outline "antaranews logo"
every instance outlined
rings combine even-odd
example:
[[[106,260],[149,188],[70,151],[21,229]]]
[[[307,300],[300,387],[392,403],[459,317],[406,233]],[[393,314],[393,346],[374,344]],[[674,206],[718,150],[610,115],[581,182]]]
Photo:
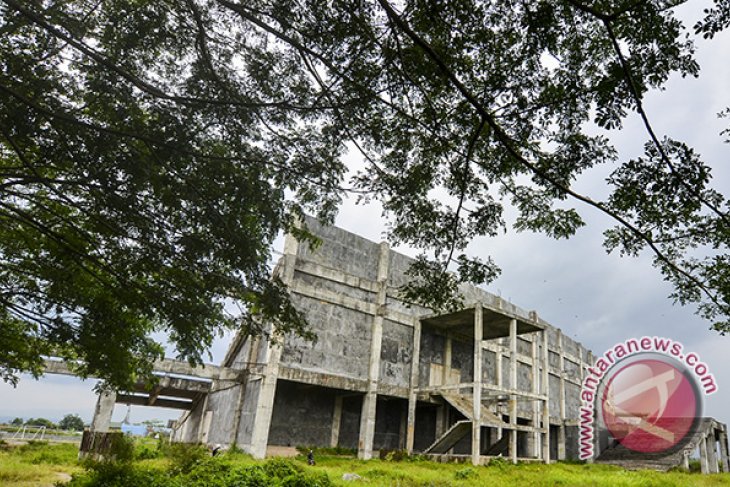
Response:
[[[582,385],[580,416],[579,455],[581,459],[588,459],[594,456],[595,435],[604,431],[613,439],[638,455],[670,453],[682,447],[689,440],[702,415],[703,396],[714,394],[717,390],[715,379],[696,352],[685,353],[683,345],[678,341],[661,337],[644,337],[629,339],[615,345],[603,354],[588,371]]]

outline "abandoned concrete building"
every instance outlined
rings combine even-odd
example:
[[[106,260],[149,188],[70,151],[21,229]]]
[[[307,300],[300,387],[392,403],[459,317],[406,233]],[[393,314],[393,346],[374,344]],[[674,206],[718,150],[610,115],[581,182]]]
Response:
[[[413,260],[390,249],[386,243],[376,243],[336,227],[324,227],[309,219],[306,224],[323,241],[315,251],[287,236],[283,255],[273,271],[289,286],[293,302],[305,315],[318,340],[312,342],[288,335],[277,341],[238,335],[233,341],[222,364],[191,368],[188,364],[167,359],[156,364],[154,372],[162,377],[152,392],[143,384],[127,394],[104,393],[99,396],[92,429],[106,432],[115,403],[177,408],[184,411],[174,427],[173,440],[237,446],[261,459],[270,447],[325,446],[357,449],[359,458],[368,459],[381,450],[405,449],[443,460],[471,460],[476,466],[497,455],[526,462],[577,459],[581,385],[588,366],[593,364],[592,352],[544,321],[533,311],[528,312],[475,286],[463,286],[464,306],[456,312],[438,315],[423,307],[406,305],[399,297],[398,288],[407,282],[406,271]],[[693,450],[699,450],[703,472],[717,471],[719,458],[723,471],[729,471],[726,425],[707,418],[683,452],[653,463],[633,466],[665,469],[686,463]],[[608,462],[626,465],[633,461],[619,448],[610,448],[600,455]],[[68,373],[62,362],[48,362],[48,372]],[[596,452],[606,446],[596,443]]]
[[[470,457],[476,464],[492,455],[508,455],[514,459],[550,460],[577,457],[579,391],[585,368],[592,360],[591,352],[539,318],[535,312],[527,312],[502,299],[471,285],[463,288],[465,308],[453,313],[440,315],[399,301],[397,288],[404,284],[411,259],[390,249],[386,243],[376,243],[338,228],[321,226],[311,219],[307,224],[323,241],[315,251],[287,237],[284,254],[274,271],[291,289],[293,302],[304,312],[318,340],[313,343],[289,335],[278,343],[239,336],[232,342],[222,367],[246,372],[241,382],[216,381],[209,393],[179,420],[176,433],[177,440],[236,445],[257,457],[264,457],[268,446],[310,445],[357,448],[360,458],[370,458],[374,451],[400,449],[431,454]]]

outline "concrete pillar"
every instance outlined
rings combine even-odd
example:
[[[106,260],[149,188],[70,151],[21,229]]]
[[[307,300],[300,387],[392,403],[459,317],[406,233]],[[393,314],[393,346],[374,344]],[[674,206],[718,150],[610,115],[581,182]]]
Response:
[[[373,318],[371,329],[371,343],[369,365],[368,390],[363,399],[358,446],[358,458],[365,460],[372,458],[373,444],[375,433],[377,397],[377,393],[380,369],[383,326],[383,313],[387,298],[387,283],[390,251],[387,243],[381,242],[377,278],[379,289],[377,297],[378,312]]]
[[[532,336],[532,344],[531,357],[532,361],[531,376],[531,391],[534,395],[539,393],[539,370],[538,347],[538,343],[539,335],[535,332]],[[539,448],[540,440],[540,433],[536,430],[531,436],[531,448],[528,450],[533,458],[540,458],[540,452]],[[539,401],[533,400],[532,404],[533,408],[532,421],[532,426],[535,428],[539,428],[540,424],[539,405]]]
[[[501,338],[498,341],[498,345],[497,350],[495,355],[496,365],[496,384],[501,394],[501,390],[504,386],[503,381],[503,342]],[[500,426],[498,426],[496,431],[497,435],[497,441],[501,439],[503,435],[503,428]],[[502,406],[498,401],[496,408],[498,417],[502,420]]]
[[[198,428],[196,434],[196,442],[206,444],[211,421],[212,419],[212,412],[207,410],[207,407],[210,394],[206,394],[200,409],[200,419],[198,423]],[[211,388],[211,392],[217,389],[218,385],[217,381],[213,381]]]
[[[513,391],[517,389],[517,323],[515,319],[511,319],[509,329],[510,353],[509,387]],[[514,428],[517,422],[517,396],[514,394],[510,394],[510,405],[509,418],[512,428],[510,431],[510,448],[511,462],[517,463],[517,432]]]
[[[278,380],[279,364],[281,353],[281,344],[272,340],[277,331],[272,327],[270,331],[271,336],[266,343],[266,348],[263,352],[265,365],[264,371],[260,386],[256,404],[250,445],[244,445],[244,450],[255,458],[260,459],[265,458],[267,446],[277,382]],[[287,286],[292,284],[294,274],[299,243],[291,234],[285,236],[284,251],[284,264],[281,277],[282,282]]]
[[[481,429],[481,403],[482,381],[482,351],[483,329],[483,313],[481,304],[475,305],[474,320],[474,361],[473,384],[473,410],[472,433],[472,444],[471,451],[473,465],[479,465],[481,460],[480,456],[480,452],[481,441],[480,437]]]
[[[683,453],[682,460],[682,469],[689,472],[690,468],[689,460],[690,454],[691,453],[689,450],[685,450]]]
[[[343,396],[336,396],[334,401],[333,416],[331,431],[330,447],[334,448],[338,447],[339,442],[339,436],[341,420],[343,404]]]
[[[709,473],[719,473],[718,462],[717,456],[715,431],[712,428],[706,439],[707,445],[707,457]]]
[[[442,385],[450,385],[452,357],[452,337],[447,333],[444,341],[443,358],[443,362],[441,382]],[[447,431],[449,427],[448,420],[448,405],[444,404],[439,406],[436,415],[436,437],[438,438]]]
[[[550,463],[550,435],[549,395],[549,360],[548,337],[548,332],[546,328],[542,333],[542,361],[541,394],[545,396],[542,405],[542,426],[544,429],[542,445],[542,460],[546,463]]]
[[[721,431],[719,436],[720,444],[720,462],[722,466],[722,471],[726,473],[730,472],[730,458],[728,458],[727,438],[727,434],[725,431]]]
[[[408,417],[408,408],[407,401],[401,411],[401,415],[399,429],[399,436],[398,449],[405,450],[407,446]]]
[[[91,428],[92,431],[97,432],[108,432],[109,430],[113,412],[116,401],[116,393],[113,391],[102,391],[98,396]]]
[[[452,356],[452,339],[451,335],[447,333],[444,343],[443,368],[442,380],[441,384],[445,385],[450,383],[451,372]]]
[[[406,449],[410,455],[413,451],[415,434],[416,392],[419,384],[419,370],[420,352],[421,330],[421,320],[415,317],[413,325],[413,354],[411,368],[411,376],[408,401],[407,428],[406,443]]]
[[[701,474],[705,474],[709,473],[709,466],[708,457],[707,444],[706,437],[703,437],[699,443],[700,455],[700,464]]]
[[[559,374],[560,372],[559,393],[559,408],[560,422],[558,432],[558,460],[565,460],[566,456],[566,433],[565,429],[566,415],[566,405],[565,396],[566,392],[565,379],[565,365],[563,341],[563,336],[562,331],[557,330],[558,334]]]

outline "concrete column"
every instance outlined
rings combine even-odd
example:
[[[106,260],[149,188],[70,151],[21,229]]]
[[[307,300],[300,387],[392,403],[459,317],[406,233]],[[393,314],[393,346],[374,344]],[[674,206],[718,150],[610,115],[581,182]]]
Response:
[[[343,403],[343,396],[336,396],[334,402],[333,417],[331,431],[330,447],[335,448],[339,445],[339,436]]]
[[[719,473],[717,454],[716,445],[716,439],[714,429],[711,430],[706,439],[707,445],[707,457],[709,473]]]
[[[373,444],[375,434],[377,393],[380,369],[383,326],[383,314],[387,298],[387,284],[389,260],[389,247],[387,243],[381,242],[377,278],[379,289],[377,297],[378,311],[373,318],[371,330],[371,343],[369,365],[368,390],[363,399],[358,446],[358,458],[365,460],[372,458]]]
[[[531,357],[532,361],[531,376],[531,391],[534,395],[539,393],[539,370],[538,347],[538,341],[539,335],[535,332],[532,336],[532,344]],[[536,431],[532,434],[532,444],[529,450],[532,457],[536,458],[540,458],[540,452],[539,448],[540,440],[540,433]],[[539,406],[539,401],[533,400],[532,404],[533,408],[532,421],[533,428],[539,428],[540,423]]]
[[[402,449],[406,449],[407,445],[408,418],[408,407],[406,402],[405,407],[402,408],[399,429],[399,437],[398,448],[404,450]]]
[[[500,389],[504,386],[503,381],[503,342],[501,338],[498,341],[497,351],[495,355],[496,365],[496,384],[498,389]],[[497,414],[500,420],[500,425],[502,420],[502,406],[498,401],[496,408]],[[497,435],[497,441],[501,439],[503,435],[503,428],[500,426],[498,426],[496,431]]]
[[[113,412],[116,401],[116,393],[113,391],[102,391],[98,396],[91,428],[92,431],[97,432],[108,432],[109,430]]]
[[[212,412],[207,410],[208,401],[210,396],[210,393],[205,395],[200,412],[200,419],[198,423],[198,428],[196,434],[196,442],[206,444],[211,421],[212,419]],[[218,388],[217,380],[212,382],[211,391],[212,392]]]
[[[549,394],[549,360],[548,337],[548,332],[546,328],[542,333],[542,363],[541,394],[545,396],[542,407],[542,426],[544,429],[542,445],[542,460],[546,463],[550,463],[550,429],[549,402],[548,398]]]
[[[277,382],[278,380],[279,364],[282,348],[280,343],[276,343],[273,339],[277,333],[273,326],[270,331],[271,335],[267,341],[263,359],[265,363],[264,373],[260,385],[256,406],[250,445],[244,446],[244,450],[255,458],[260,459],[265,458],[267,446]],[[282,282],[288,286],[292,284],[298,250],[298,241],[290,234],[285,236],[284,251],[284,265],[281,278]]]
[[[730,458],[728,458],[727,438],[727,434],[724,430],[720,434],[720,462],[722,465],[722,471],[726,473],[730,472]]]
[[[707,444],[706,437],[703,437],[699,443],[700,455],[700,464],[701,474],[705,474],[709,473],[709,466],[708,457]]]
[[[445,339],[443,360],[442,377],[442,385],[449,384],[451,375],[452,353],[452,339],[451,335],[447,333]]]
[[[566,392],[565,381],[565,365],[563,341],[563,336],[562,331],[558,330],[558,343],[559,365],[560,380],[559,385],[559,407],[560,423],[558,433],[558,460],[565,460],[566,456],[566,433],[565,429],[566,413],[566,405],[565,396]]]
[[[421,330],[421,320],[415,317],[413,325],[413,350],[410,385],[408,401],[407,427],[406,444],[406,449],[410,455],[413,451],[415,432],[416,393],[419,383],[419,370],[420,352]]]
[[[509,372],[510,390],[517,390],[517,323],[515,319],[511,319],[509,329],[510,351],[510,368]],[[510,414],[509,418],[512,428],[510,431],[510,449],[511,461],[517,463],[517,432],[514,428],[517,422],[517,396],[514,394],[510,394]]]
[[[483,313],[481,304],[475,305],[474,322],[474,350],[473,405],[472,438],[472,461],[473,465],[480,465],[480,454],[481,441],[480,437],[481,429],[481,403],[482,381],[482,351],[483,329]]]
[[[447,333],[444,341],[443,362],[441,384],[446,385],[450,384],[452,356],[452,337]],[[448,405],[445,404],[438,407],[436,418],[436,437],[438,438],[447,431],[449,427],[448,420]]]
[[[683,452],[682,463],[682,469],[689,472],[690,468],[689,459],[690,455],[690,451],[686,450]]]

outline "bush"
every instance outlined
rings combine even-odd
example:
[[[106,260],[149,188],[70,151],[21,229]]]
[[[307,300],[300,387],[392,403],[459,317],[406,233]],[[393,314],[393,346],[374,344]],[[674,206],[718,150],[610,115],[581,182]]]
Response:
[[[195,465],[200,463],[211,456],[208,451],[203,445],[195,444],[173,443],[168,445],[164,448],[164,452],[171,462],[173,471],[184,473],[190,472]]]
[[[282,458],[272,458],[264,463],[263,468],[267,476],[277,479],[284,479],[287,477],[299,474],[303,472],[302,466],[294,462],[294,461]]]
[[[307,472],[305,473],[298,473],[284,478],[281,484],[281,487],[331,487],[333,484],[325,472]]]
[[[493,467],[499,469],[499,470],[503,470],[510,466],[511,464],[508,460],[502,457],[497,457],[491,459],[488,464],[489,467]]]
[[[134,453],[134,460],[142,460],[153,459],[158,458],[162,456],[162,451],[158,448],[160,447],[154,448],[148,445],[140,444],[135,447]]]
[[[255,465],[246,468],[233,471],[229,477],[229,485],[237,487],[269,487],[272,483],[270,476],[269,478],[261,465]]]
[[[407,450],[380,450],[380,460],[400,462],[408,458],[408,454]]]
[[[92,469],[81,475],[74,475],[71,481],[64,487],[124,487],[133,486],[156,487],[171,487],[174,485],[164,471],[153,468],[146,468],[126,463],[102,462],[98,462],[94,464]]]
[[[457,480],[465,480],[479,476],[477,472],[473,467],[466,467],[455,472],[454,475]]]

